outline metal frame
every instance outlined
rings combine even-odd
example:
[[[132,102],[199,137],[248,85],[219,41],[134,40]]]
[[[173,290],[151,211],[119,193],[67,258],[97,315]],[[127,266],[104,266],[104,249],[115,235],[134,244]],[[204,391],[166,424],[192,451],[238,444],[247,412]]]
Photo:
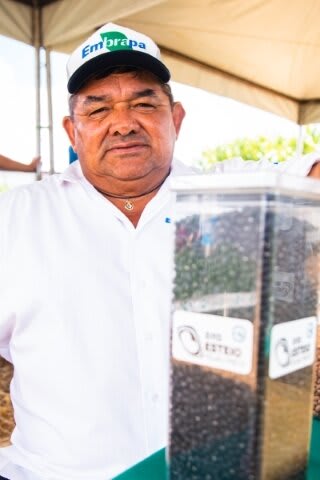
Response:
[[[53,130],[52,88],[51,65],[51,49],[43,47],[42,16],[42,10],[38,0],[33,0],[32,19],[32,28],[33,36],[32,40],[35,50],[35,73],[36,95],[36,154],[41,157],[41,141],[42,133],[44,128],[48,128],[49,146],[49,156],[50,166],[49,173],[52,174],[55,172],[54,165],[54,153]],[[48,122],[47,126],[42,125],[42,114],[41,91],[41,69],[42,71],[41,59],[42,49],[45,53],[45,61],[44,65],[46,77],[46,82],[48,117]],[[37,174],[37,179],[41,179],[40,165]]]

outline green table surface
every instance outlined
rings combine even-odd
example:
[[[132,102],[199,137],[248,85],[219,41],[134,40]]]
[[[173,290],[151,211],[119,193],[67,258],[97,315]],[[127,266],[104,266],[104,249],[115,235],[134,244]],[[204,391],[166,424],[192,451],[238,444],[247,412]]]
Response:
[[[117,477],[113,480],[167,480],[167,476],[165,454],[165,449],[162,449]],[[313,421],[311,441],[310,459],[309,460],[307,480],[320,480],[320,420],[314,419]]]
[[[320,480],[320,420],[315,419],[313,420],[312,429],[310,455],[308,469],[308,475],[307,480]]]

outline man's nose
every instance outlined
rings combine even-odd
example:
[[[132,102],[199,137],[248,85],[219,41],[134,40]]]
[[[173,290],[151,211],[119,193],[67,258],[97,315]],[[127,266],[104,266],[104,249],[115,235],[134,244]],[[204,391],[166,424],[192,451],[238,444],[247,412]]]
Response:
[[[109,130],[110,135],[119,135],[124,136],[133,133],[137,133],[139,129],[139,124],[136,119],[133,111],[127,106],[118,106],[114,108],[109,118],[110,123]]]

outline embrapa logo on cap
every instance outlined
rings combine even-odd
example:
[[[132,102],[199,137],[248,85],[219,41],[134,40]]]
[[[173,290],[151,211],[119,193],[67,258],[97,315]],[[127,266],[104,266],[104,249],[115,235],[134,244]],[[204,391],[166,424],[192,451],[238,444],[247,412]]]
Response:
[[[86,45],[82,50],[82,58],[84,58],[91,53],[104,48],[110,51],[125,50],[133,50],[133,47],[137,47],[141,49],[146,49],[146,44],[132,39],[128,39],[122,32],[112,31],[114,32],[109,32],[101,33],[100,35],[102,39],[100,42]]]

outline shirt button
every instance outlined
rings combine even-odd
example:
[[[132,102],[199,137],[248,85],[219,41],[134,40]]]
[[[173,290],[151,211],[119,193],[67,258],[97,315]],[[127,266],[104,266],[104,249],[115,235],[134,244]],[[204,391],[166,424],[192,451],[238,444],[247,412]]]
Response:
[[[145,340],[148,341],[152,341],[153,337],[152,333],[151,332],[147,332],[145,336]]]

